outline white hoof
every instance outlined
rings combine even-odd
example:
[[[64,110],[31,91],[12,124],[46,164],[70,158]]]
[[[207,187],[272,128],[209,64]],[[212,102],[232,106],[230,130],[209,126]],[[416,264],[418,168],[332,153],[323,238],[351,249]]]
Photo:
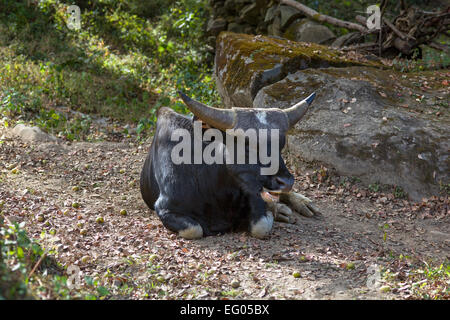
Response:
[[[251,225],[251,228],[250,228],[252,236],[256,237],[257,238],[264,238],[268,236],[272,228],[273,224],[273,216],[271,212],[267,211],[265,216],[261,217],[261,219],[255,223]]]
[[[203,236],[203,231],[201,226],[199,225],[191,225],[191,226],[185,229],[178,232],[179,236],[183,237],[185,239],[195,239],[202,238]]]

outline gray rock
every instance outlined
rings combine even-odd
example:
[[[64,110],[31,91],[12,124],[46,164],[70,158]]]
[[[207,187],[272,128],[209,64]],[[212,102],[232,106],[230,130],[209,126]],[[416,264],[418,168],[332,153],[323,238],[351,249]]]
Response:
[[[288,74],[301,69],[333,66],[362,65],[349,59],[339,57],[339,52],[314,44],[299,43],[271,37],[258,36],[254,37],[228,32],[223,32],[218,36],[215,59],[215,73],[217,88],[226,106],[231,107],[251,107],[255,96],[261,88],[282,79]]]
[[[223,6],[219,6],[213,10],[213,17],[216,18],[222,17],[227,15],[228,13],[227,9]]]
[[[335,39],[331,45],[331,47],[336,48],[341,48],[341,47],[350,45],[356,43],[357,40],[361,38],[359,32],[351,32],[347,34],[346,34]]]
[[[333,32],[326,27],[322,25],[308,19],[302,19],[294,22],[289,26],[284,34],[284,37],[291,40],[301,42],[310,42],[314,43],[325,44],[329,43],[336,38]]]
[[[222,31],[226,30],[227,28],[227,22],[225,19],[221,18],[217,18],[209,21],[207,26],[207,30],[206,30],[209,35],[213,35],[216,36]]]
[[[269,25],[268,30],[268,35],[280,37],[282,35],[281,28],[281,19],[279,15],[276,15],[274,19],[272,23],[272,24]]]
[[[279,6],[271,6],[266,12],[266,13],[265,17],[264,22],[272,22],[276,15],[279,14],[278,7]]]
[[[318,162],[335,169],[339,174],[358,177],[367,184],[378,182],[402,187],[412,199],[417,200],[439,192],[439,181],[449,183],[450,128],[449,121],[431,119],[424,115],[412,113],[395,105],[389,100],[382,98],[373,84],[373,79],[388,79],[391,71],[379,70],[363,67],[335,68],[299,71],[274,84],[260,90],[254,100],[254,107],[271,107],[286,108],[301,100],[313,91],[317,91],[317,97],[310,110],[288,138],[287,148],[292,154],[310,162]],[[367,81],[358,80],[366,77]]]
[[[228,31],[236,33],[245,33],[244,31],[246,27],[246,25],[241,24],[234,22],[233,22],[228,25]]]
[[[240,9],[236,7],[236,5],[235,0],[226,0],[224,4],[224,8],[230,13],[235,13],[237,9],[238,10]],[[241,7],[242,9],[242,6]]]
[[[31,127],[23,124],[17,124],[11,131],[12,135],[19,137],[24,141],[29,142],[47,143],[48,142],[57,142],[58,140],[57,138],[51,135],[44,132],[39,128],[35,126]]]
[[[250,24],[255,26],[259,23],[260,19],[260,9],[257,4],[258,3],[253,3],[244,7],[240,12],[240,18],[244,21]]]
[[[280,23],[281,28],[284,29],[289,26],[292,22],[299,18],[303,16],[302,12],[299,10],[290,6],[282,5],[279,8],[281,20]]]

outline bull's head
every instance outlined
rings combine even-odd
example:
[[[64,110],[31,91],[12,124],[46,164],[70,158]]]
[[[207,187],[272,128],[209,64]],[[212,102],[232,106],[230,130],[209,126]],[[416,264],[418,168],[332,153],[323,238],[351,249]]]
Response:
[[[261,174],[261,168],[266,168],[271,165],[257,157],[257,164],[235,164],[227,164],[228,171],[238,182],[242,189],[250,193],[263,193],[268,196],[267,191],[274,197],[278,196],[280,192],[287,192],[293,187],[294,179],[287,169],[281,155],[281,151],[285,144],[287,131],[295,125],[304,115],[315,97],[315,93],[288,109],[268,108],[243,108],[221,109],[210,107],[192,99],[181,92],[179,92],[182,99],[192,113],[198,118],[211,127],[216,128],[228,134],[232,131],[235,137],[245,135],[245,156],[248,161],[251,152],[256,152],[258,156],[263,142],[266,151],[270,151],[270,157],[277,160],[278,165],[275,172],[268,174]],[[249,144],[249,137],[246,133],[249,129],[268,133],[264,139],[258,134],[256,146]],[[276,136],[271,132],[277,132]],[[272,148],[275,144],[277,148]]]

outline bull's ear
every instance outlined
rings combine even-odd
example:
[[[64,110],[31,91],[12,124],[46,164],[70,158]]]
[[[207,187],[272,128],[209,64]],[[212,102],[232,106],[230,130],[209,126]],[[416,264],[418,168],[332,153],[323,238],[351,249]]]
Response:
[[[315,92],[303,100],[293,106],[289,108],[284,110],[284,111],[288,118],[289,122],[289,128],[291,128],[303,117],[306,112],[314,99],[316,95],[316,93]]]
[[[232,128],[234,124],[235,114],[234,110],[226,109],[221,109],[210,107],[204,104],[192,99],[179,90],[178,92],[180,96],[186,105],[192,113],[204,122],[217,129],[224,130]]]

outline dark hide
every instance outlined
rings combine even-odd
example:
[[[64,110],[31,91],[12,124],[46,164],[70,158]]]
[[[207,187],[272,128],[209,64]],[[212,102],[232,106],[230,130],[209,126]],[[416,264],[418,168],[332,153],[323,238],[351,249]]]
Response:
[[[171,140],[171,134],[175,129],[183,128],[189,131],[193,138],[193,119],[176,113],[168,108],[159,108],[158,113],[158,119],[154,138],[148,155],[145,161],[141,174],[140,184],[142,196],[148,207],[155,211],[167,229],[178,232],[198,224],[202,227],[204,236],[213,235],[243,228],[248,230],[262,218],[266,218],[266,205],[259,194],[264,187],[271,190],[288,190],[292,187],[294,180],[292,175],[288,171],[279,151],[279,172],[272,176],[261,176],[260,171],[261,164],[210,164],[183,164],[175,165],[171,159],[172,148],[180,142]],[[285,146],[285,135],[288,125],[286,117],[281,110],[269,109],[263,117],[251,109],[236,109],[237,114],[235,128],[241,128],[245,130],[249,128],[276,128],[280,130],[280,150]],[[226,140],[226,134],[222,131],[224,144]],[[209,143],[203,142],[203,149]]]

